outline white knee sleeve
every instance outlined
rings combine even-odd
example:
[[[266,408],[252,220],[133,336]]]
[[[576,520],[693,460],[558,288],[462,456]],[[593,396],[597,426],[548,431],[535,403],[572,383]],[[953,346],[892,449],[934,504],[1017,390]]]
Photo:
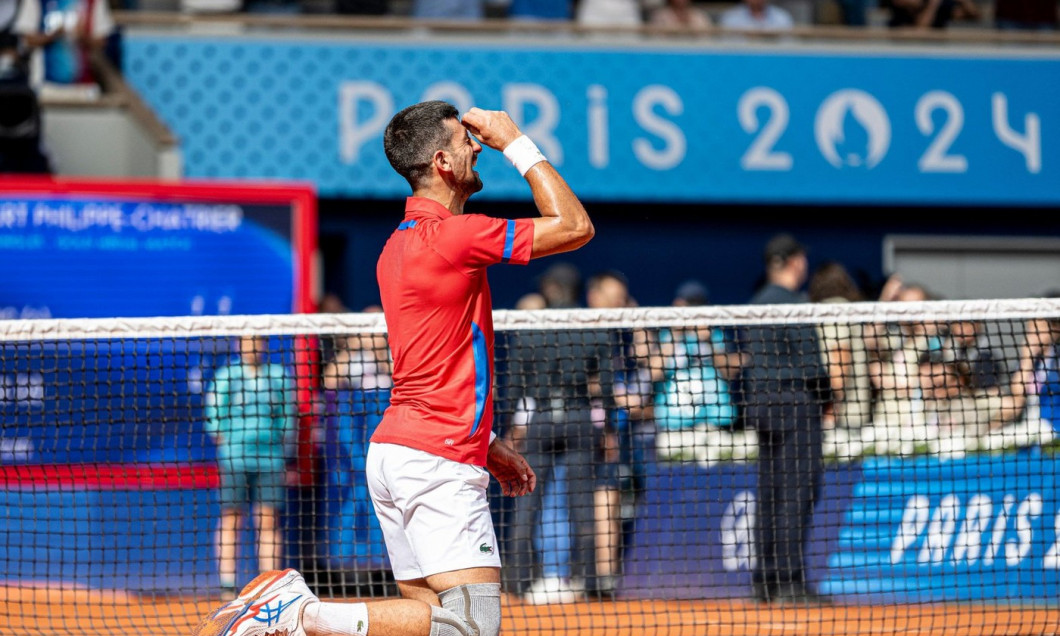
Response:
[[[496,583],[465,584],[444,591],[438,595],[443,607],[456,617],[465,625],[467,636],[499,636],[501,621],[500,584]]]

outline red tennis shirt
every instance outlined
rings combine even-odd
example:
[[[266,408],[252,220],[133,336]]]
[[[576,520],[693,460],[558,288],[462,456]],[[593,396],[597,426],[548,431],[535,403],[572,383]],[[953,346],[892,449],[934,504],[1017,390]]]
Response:
[[[472,214],[454,216],[447,208],[428,198],[408,197],[405,218],[387,242],[377,263],[377,273],[393,362],[393,386],[390,404],[370,441],[412,447],[459,462],[485,466],[493,417],[492,393],[494,348],[491,296],[485,268],[496,263],[528,264],[531,256],[534,231],[533,219],[507,220]]]

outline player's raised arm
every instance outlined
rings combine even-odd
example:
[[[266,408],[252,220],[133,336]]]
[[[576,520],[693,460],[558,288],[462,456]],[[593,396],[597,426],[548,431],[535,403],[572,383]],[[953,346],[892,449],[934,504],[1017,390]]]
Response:
[[[595,230],[584,208],[569,186],[528,137],[523,135],[507,113],[472,108],[462,117],[464,126],[485,145],[502,151],[528,181],[541,218],[535,219],[534,238],[531,259],[578,249],[593,237]]]

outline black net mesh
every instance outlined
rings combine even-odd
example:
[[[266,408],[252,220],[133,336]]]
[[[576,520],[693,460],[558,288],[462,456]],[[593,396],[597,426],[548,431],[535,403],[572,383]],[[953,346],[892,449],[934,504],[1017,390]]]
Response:
[[[1060,630],[1060,520],[1055,439],[1060,428],[1060,370],[1054,341],[1060,333],[1060,302],[1026,300],[1001,302],[808,305],[602,311],[498,312],[493,390],[494,430],[523,453],[539,477],[534,494],[509,499],[493,481],[488,493],[503,569],[504,633],[677,634],[807,633],[1038,634]],[[368,441],[389,403],[393,381],[381,315],[354,314],[121,321],[28,321],[0,324],[0,622],[14,634],[182,634],[261,571],[296,567],[321,600],[386,599],[398,594],[364,475]]]

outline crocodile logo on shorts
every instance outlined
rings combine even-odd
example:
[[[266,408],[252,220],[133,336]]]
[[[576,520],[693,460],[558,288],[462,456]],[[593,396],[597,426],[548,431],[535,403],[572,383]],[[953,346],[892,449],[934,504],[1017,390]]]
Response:
[[[479,546],[480,552],[484,554],[494,554],[494,547],[488,544],[484,543]]]
[[[364,634],[364,621],[362,620],[358,620],[357,623],[355,631],[360,634]]]

